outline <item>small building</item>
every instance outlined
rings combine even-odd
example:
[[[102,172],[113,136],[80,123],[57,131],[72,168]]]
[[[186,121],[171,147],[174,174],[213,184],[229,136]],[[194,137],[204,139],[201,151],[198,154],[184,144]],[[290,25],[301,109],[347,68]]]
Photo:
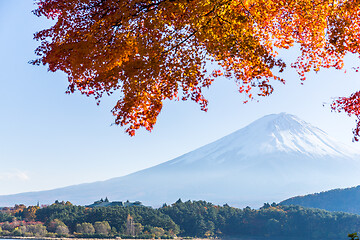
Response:
[[[110,207],[119,206],[123,207],[136,206],[143,206],[141,202],[139,201],[131,202],[127,200],[126,202],[118,201],[116,201],[110,202],[106,196],[105,200],[101,199],[99,201],[95,201],[94,203],[90,205],[86,205],[85,207],[93,208],[96,207]]]

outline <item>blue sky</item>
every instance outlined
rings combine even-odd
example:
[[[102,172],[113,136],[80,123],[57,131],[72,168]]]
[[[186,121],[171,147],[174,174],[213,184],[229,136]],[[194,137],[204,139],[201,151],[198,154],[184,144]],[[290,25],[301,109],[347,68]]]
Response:
[[[235,85],[231,79],[219,78],[206,93],[209,100],[209,111],[205,113],[201,111],[199,106],[192,102],[166,102],[152,133],[140,130],[135,137],[129,137],[120,126],[111,126],[114,120],[110,111],[116,99],[116,95],[106,98],[97,106],[95,100],[78,94],[66,95],[67,77],[62,73],[49,73],[45,67],[32,66],[26,62],[35,58],[34,51],[38,43],[32,39],[35,32],[52,24],[48,20],[34,16],[31,11],[35,6],[31,0],[0,0],[0,144],[0,194],[7,194],[48,189],[87,182],[97,181],[120,176],[164,162],[215,140],[245,126],[256,119],[268,114],[286,112],[293,114],[322,129],[332,136],[359,149],[360,143],[351,143],[352,135],[351,131],[355,124],[354,119],[342,114],[331,112],[329,105],[334,97],[348,95],[360,88],[359,74],[349,70],[346,74],[342,71],[326,70],[316,74],[310,74],[303,86],[293,69],[285,71],[284,76],[287,81],[286,85],[277,84],[273,95],[244,105],[245,97],[238,93]],[[345,63],[354,65],[358,61],[349,55]],[[284,54],[284,58],[291,60],[295,57],[295,51]]]

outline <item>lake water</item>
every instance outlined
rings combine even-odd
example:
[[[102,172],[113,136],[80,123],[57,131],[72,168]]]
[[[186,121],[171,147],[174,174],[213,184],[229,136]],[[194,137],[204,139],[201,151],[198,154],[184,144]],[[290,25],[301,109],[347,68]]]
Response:
[[[222,240],[312,240],[308,238],[303,238],[289,237],[240,237],[236,238],[225,238]],[[340,238],[335,239],[327,238],[328,237],[312,239],[313,240],[347,240],[350,238],[345,237],[340,239]]]

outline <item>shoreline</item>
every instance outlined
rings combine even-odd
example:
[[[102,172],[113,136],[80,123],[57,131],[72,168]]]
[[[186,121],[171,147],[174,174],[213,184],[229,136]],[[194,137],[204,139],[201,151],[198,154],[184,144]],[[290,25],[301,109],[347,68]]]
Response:
[[[152,240],[157,239],[162,240],[166,240],[168,239],[154,238],[147,239],[137,238],[132,238],[130,239],[118,237],[114,238],[87,238],[67,237],[32,237],[12,236],[0,236],[0,239],[23,239],[42,240]],[[214,238],[195,238],[183,237],[185,238],[180,237],[176,237],[171,240],[182,240],[186,239],[199,240],[209,240]]]

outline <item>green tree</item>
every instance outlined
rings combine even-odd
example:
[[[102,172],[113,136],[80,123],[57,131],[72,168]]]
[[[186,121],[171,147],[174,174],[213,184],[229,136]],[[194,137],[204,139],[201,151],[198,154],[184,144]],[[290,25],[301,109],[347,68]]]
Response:
[[[2,229],[8,231],[13,231],[14,227],[11,225],[9,221],[5,221],[2,225]]]
[[[84,222],[86,223],[77,224],[76,227],[76,232],[79,233],[85,234],[87,235],[91,235],[95,233],[95,229],[91,223],[88,223]]]
[[[99,222],[101,221],[99,221],[94,223],[94,228],[96,233],[101,235],[108,236],[111,230],[111,228],[108,222],[106,221]]]
[[[58,225],[56,228],[56,229],[55,233],[60,236],[67,236],[69,234],[69,230],[67,226],[64,224],[62,225]]]
[[[165,230],[162,228],[158,227],[154,227],[152,228],[151,229],[151,233],[153,237],[158,237],[158,238],[164,235],[165,234]]]
[[[47,229],[49,232],[53,232],[56,233],[58,228],[58,227],[67,226],[62,221],[58,219],[53,219],[55,220],[51,220],[47,225]]]
[[[9,214],[4,212],[0,212],[0,222],[12,221],[13,216],[12,216]]]
[[[35,225],[30,225],[26,226],[27,233],[28,232],[29,232],[33,234],[33,236],[38,237],[42,237],[46,236],[47,232],[47,230],[45,226],[41,224],[33,224]]]
[[[359,240],[359,237],[357,233],[350,233],[352,234],[348,234],[348,236],[350,239],[351,240]]]
[[[16,227],[11,233],[12,236],[21,236],[22,234],[22,232],[19,227]]]
[[[38,206],[28,206],[28,207],[22,210],[22,212],[21,216],[24,218],[29,221],[34,221],[36,218],[36,212],[41,208]]]
[[[136,236],[141,234],[144,228],[141,223],[134,223],[134,232]]]

